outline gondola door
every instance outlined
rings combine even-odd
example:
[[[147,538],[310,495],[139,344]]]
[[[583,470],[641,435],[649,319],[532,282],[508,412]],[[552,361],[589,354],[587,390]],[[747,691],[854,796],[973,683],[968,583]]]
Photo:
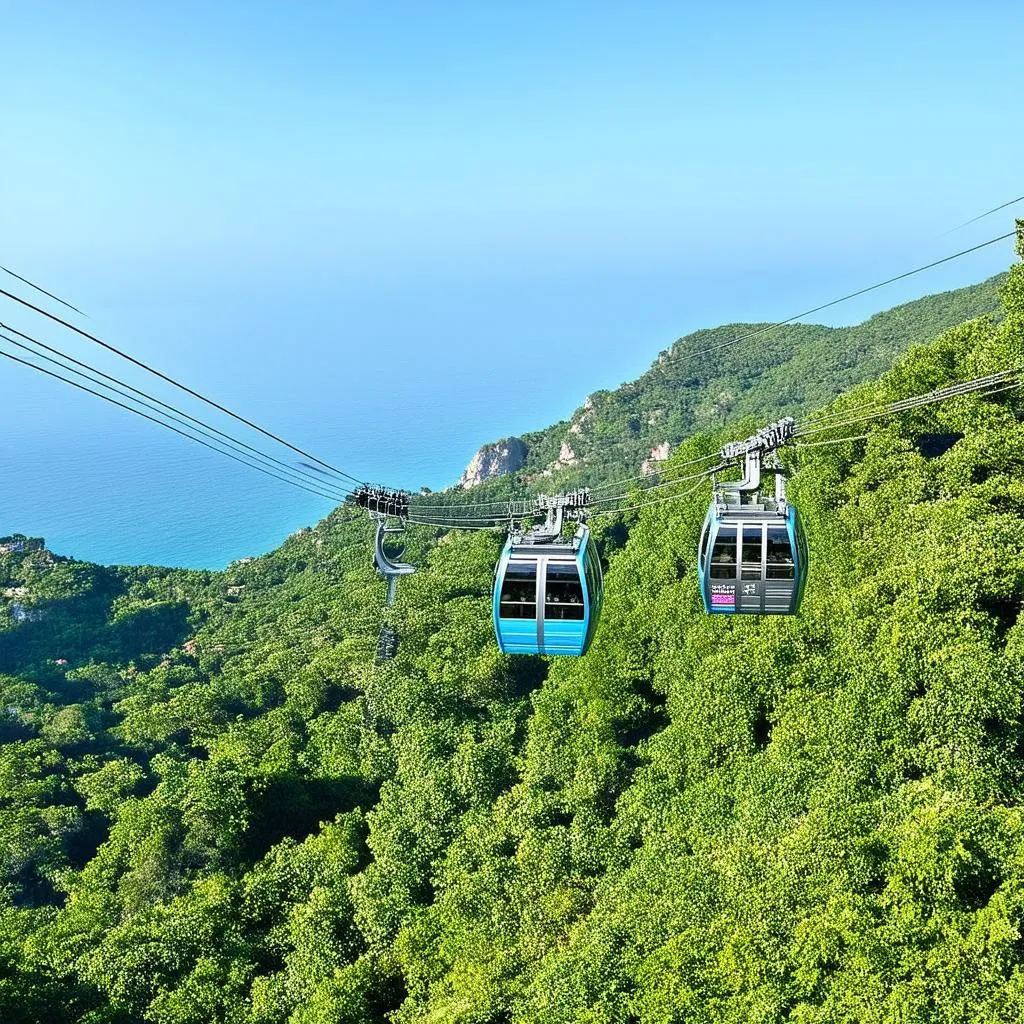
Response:
[[[545,559],[543,577],[539,593],[543,595],[542,614],[538,620],[538,645],[543,652],[549,654],[580,654],[585,646],[587,629],[587,598],[576,560]]]
[[[763,609],[764,588],[763,584],[764,572],[764,528],[762,523],[744,523],[741,528],[740,547],[740,579],[738,585],[738,612],[759,614]]]
[[[538,583],[538,562],[534,559],[510,559],[507,563],[497,596],[495,625],[501,649],[510,653],[537,653],[538,639],[537,593]]]
[[[734,614],[737,610],[736,578],[737,568],[737,528],[730,524],[719,524],[716,531],[711,534],[713,544],[707,566],[708,580],[708,611],[713,613]]]
[[[766,539],[764,585],[764,612],[771,614],[791,614],[796,612],[800,594],[800,586],[796,574],[796,554],[803,560],[803,551],[794,553],[794,543],[796,539],[795,513],[791,513],[792,527],[785,522],[769,523],[766,527]],[[800,567],[801,574],[805,573],[804,562]]]

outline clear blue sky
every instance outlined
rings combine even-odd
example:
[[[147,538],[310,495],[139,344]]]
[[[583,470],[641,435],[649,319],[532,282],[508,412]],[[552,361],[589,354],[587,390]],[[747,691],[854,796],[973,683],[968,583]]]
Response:
[[[438,487],[453,480],[479,443],[568,416],[590,391],[636,376],[679,334],[723,322],[777,319],[1009,229],[1012,210],[945,237],[942,232],[990,206],[1024,193],[1024,134],[1019,130],[1024,6],[1017,2],[789,4],[355,2],[334,4],[41,2],[2,3],[4,54],[0,70],[0,261],[82,304],[102,334],[305,442],[358,474]],[[72,429],[123,431],[124,415],[93,406],[0,365],[0,397],[26,433],[41,402]],[[916,295],[982,279],[1011,262],[1009,243],[833,312],[844,323]]]

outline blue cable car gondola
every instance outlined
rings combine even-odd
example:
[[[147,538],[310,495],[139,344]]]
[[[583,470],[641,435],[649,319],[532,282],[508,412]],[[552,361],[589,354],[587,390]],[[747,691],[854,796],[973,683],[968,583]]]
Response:
[[[602,604],[603,580],[598,551],[587,526],[581,525],[570,543],[561,543],[542,532],[524,537],[509,536],[496,569],[492,603],[493,622],[500,651],[511,654],[582,655],[587,650],[596,629]]]
[[[761,452],[771,451],[790,436],[793,420],[786,419],[760,432],[755,437],[723,449],[725,457],[745,456],[745,475],[742,481],[717,485],[703,526],[698,549],[698,565],[704,611],[713,614],[795,614],[799,608],[807,578],[809,559],[806,541],[797,511],[786,499],[785,479],[779,466],[775,471],[775,496],[760,494]]]

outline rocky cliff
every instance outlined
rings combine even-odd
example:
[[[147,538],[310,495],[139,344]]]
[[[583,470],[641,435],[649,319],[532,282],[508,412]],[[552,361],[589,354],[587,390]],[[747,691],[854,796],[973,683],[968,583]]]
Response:
[[[511,437],[481,447],[470,462],[459,480],[459,485],[464,489],[469,489],[489,479],[518,471],[525,465],[528,450],[526,445],[519,437]]]

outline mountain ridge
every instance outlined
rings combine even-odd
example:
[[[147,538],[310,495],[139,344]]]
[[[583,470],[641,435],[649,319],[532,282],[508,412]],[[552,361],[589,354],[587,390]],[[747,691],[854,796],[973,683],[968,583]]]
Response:
[[[748,413],[770,419],[795,414],[834,399],[841,391],[881,374],[905,348],[977,316],[999,312],[999,289],[1006,279],[1004,272],[971,286],[930,294],[876,313],[855,326],[839,327],[811,324],[727,324],[691,332],[660,352],[641,376],[616,388],[594,391],[570,417],[543,429],[481,445],[474,459],[496,446],[518,440],[525,444],[525,460],[513,469],[480,476],[473,486],[517,473],[518,477],[505,482],[529,489],[538,486],[600,484],[614,476],[636,475],[654,448],[677,445],[697,429],[713,429]],[[623,449],[609,456],[606,443],[612,437]],[[572,448],[573,461],[562,458],[564,444]],[[737,346],[715,350],[739,337],[745,338]],[[465,473],[457,486],[464,489]],[[453,487],[434,495],[452,493]]]

